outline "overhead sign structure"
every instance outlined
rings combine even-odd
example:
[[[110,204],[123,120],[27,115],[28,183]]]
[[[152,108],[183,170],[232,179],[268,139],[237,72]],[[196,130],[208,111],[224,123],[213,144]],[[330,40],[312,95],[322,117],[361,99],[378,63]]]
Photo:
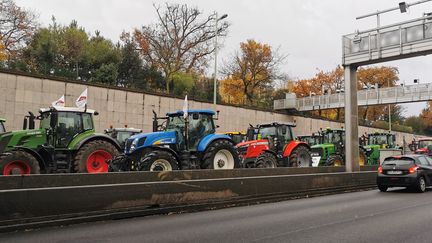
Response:
[[[358,67],[365,65],[373,64],[414,57],[427,55],[432,53],[432,14],[428,13],[421,17],[411,20],[385,26],[380,26],[380,14],[398,10],[405,12],[408,7],[423,3],[429,2],[432,0],[424,0],[409,4],[404,2],[400,3],[398,7],[385,10],[358,17],[360,19],[373,16],[377,16],[377,27],[372,29],[356,32],[342,37],[343,54],[342,63],[344,67],[345,79],[345,117],[346,139],[345,150],[346,148],[346,170],[350,172],[359,170],[358,155],[358,109],[356,72]]]

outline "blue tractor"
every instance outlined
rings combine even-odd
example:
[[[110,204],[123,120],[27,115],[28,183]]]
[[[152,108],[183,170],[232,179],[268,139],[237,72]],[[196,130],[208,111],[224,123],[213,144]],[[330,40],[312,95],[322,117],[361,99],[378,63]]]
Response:
[[[158,117],[154,111],[153,128],[153,133],[143,133],[132,136],[126,141],[125,146],[124,154],[116,157],[110,163],[110,171],[161,171],[201,169],[232,169],[240,167],[239,157],[232,140],[229,136],[221,134],[215,134],[216,128],[213,117],[216,113],[211,110],[188,110],[188,116],[185,117],[183,111],[179,111],[172,113],[167,113],[165,117]],[[159,120],[165,120],[160,125]]]

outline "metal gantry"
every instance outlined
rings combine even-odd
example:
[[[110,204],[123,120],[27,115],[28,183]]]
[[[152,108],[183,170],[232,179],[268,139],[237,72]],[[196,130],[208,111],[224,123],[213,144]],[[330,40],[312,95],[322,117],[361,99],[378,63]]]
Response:
[[[361,90],[357,92],[357,105],[360,106],[379,105],[409,103],[427,101],[432,101],[432,83],[425,83],[427,84],[422,84],[382,88]],[[345,108],[345,93],[337,93],[333,94],[297,98],[291,94],[287,95],[286,99],[278,100],[274,100],[274,110],[287,110],[308,111],[330,109]]]

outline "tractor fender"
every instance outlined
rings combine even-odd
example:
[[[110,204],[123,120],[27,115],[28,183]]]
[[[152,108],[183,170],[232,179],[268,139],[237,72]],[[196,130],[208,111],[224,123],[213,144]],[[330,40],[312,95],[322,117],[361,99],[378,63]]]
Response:
[[[299,141],[294,141],[294,140],[290,142],[285,146],[283,157],[289,157],[294,149],[295,149],[299,146],[304,146],[308,148],[310,151],[310,147],[307,143]]]
[[[91,141],[98,140],[103,140],[108,142],[115,146],[118,151],[121,152],[122,152],[123,148],[121,148],[120,144],[114,139],[108,135],[95,133],[83,139],[74,146],[74,149],[78,150],[85,144]]]
[[[137,152],[141,152],[141,156],[145,154],[155,150],[164,151],[171,153],[177,160],[179,163],[180,159],[179,154],[174,150],[168,147],[160,146],[151,146],[149,147],[145,147],[137,148],[137,150],[133,152],[135,153]]]
[[[34,157],[35,157],[39,164],[41,170],[45,170],[47,167],[47,161],[45,161],[41,155],[36,151],[32,149],[24,147],[18,146],[17,146],[13,149],[16,150],[20,150],[26,152],[30,154]]]
[[[261,151],[260,155],[264,154],[265,153],[269,153],[273,155],[277,158],[278,158],[277,153],[274,151],[267,149],[265,149]],[[255,157],[258,158],[258,157],[259,156]]]
[[[233,140],[227,135],[221,134],[208,134],[200,141],[197,148],[197,152],[204,152],[210,144],[216,140],[228,140],[234,144]]]

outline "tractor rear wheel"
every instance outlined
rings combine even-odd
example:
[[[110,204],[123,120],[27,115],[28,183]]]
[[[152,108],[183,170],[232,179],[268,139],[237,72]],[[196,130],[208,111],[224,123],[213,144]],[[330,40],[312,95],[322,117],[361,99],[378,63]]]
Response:
[[[0,155],[0,170],[2,173],[2,175],[13,175],[36,174],[40,174],[40,168],[39,164],[37,160],[34,156],[24,151],[16,150],[10,152],[4,153]]]
[[[289,156],[289,167],[310,167],[312,163],[312,158],[309,149],[305,146],[299,146],[293,150]]]
[[[238,153],[234,147],[233,143],[227,140],[217,140],[209,145],[204,154],[202,161],[202,169],[229,169],[240,168],[240,163]]]
[[[276,168],[277,166],[277,159],[273,154],[266,152],[258,156],[258,157],[255,162],[255,168]]]
[[[344,164],[342,156],[337,154],[333,154],[328,157],[326,162],[326,166],[332,166],[339,167],[343,165]]]
[[[74,162],[74,166],[75,172],[80,173],[101,173],[108,172],[109,164],[108,166],[108,161],[119,154],[119,152],[115,146],[110,143],[106,141],[100,140],[96,140],[87,143],[81,147],[75,157]]]
[[[170,153],[166,151],[160,151],[156,150],[148,153],[143,156],[140,161],[138,165],[138,170],[141,171],[167,171],[178,170],[178,163],[176,158]]]

